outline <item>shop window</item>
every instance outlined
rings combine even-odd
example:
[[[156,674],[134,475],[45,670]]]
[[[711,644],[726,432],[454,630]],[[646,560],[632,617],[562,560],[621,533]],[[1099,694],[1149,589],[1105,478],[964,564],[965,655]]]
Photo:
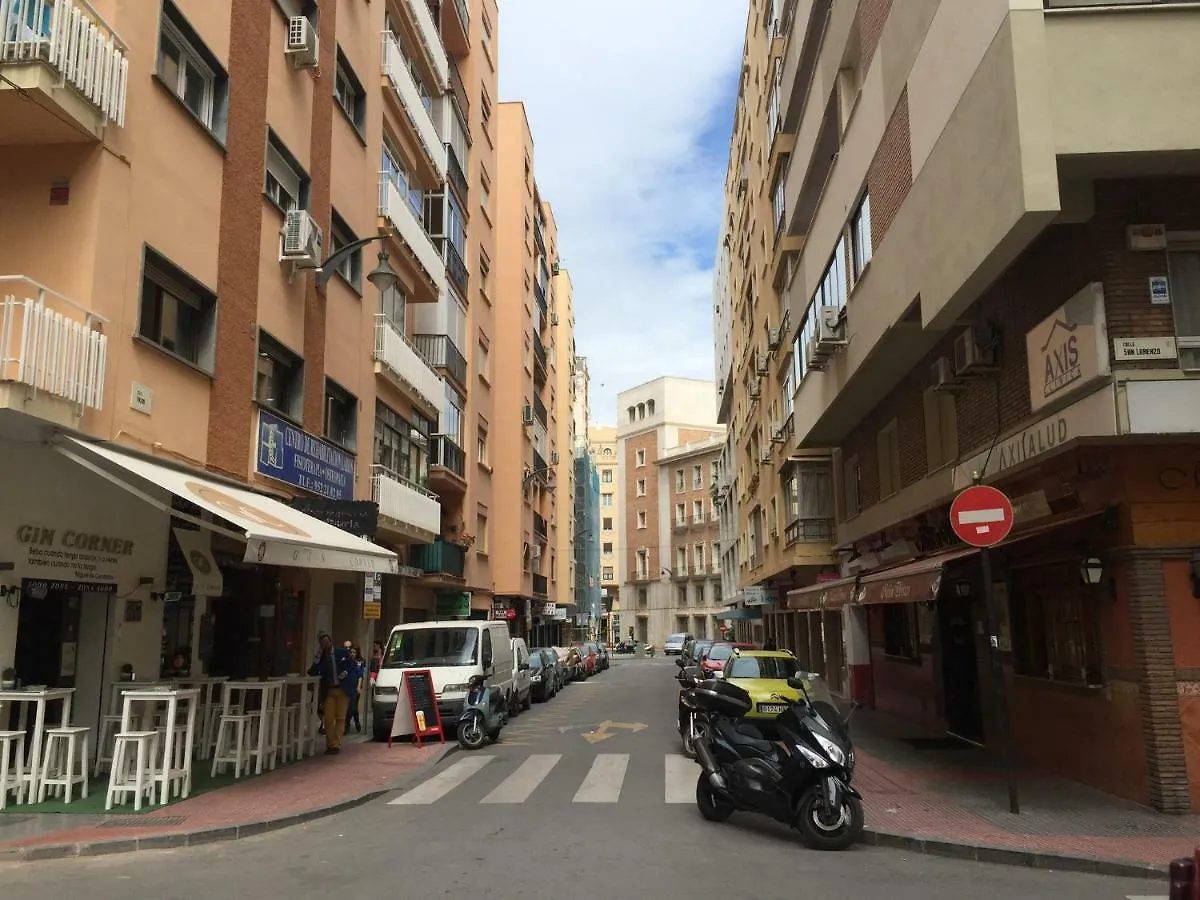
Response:
[[[925,390],[923,396],[925,433],[927,453],[927,471],[931,472],[957,460],[958,456],[958,444],[956,402],[953,394],[929,387]]]
[[[919,642],[916,609],[915,604],[891,604],[883,606],[882,612],[884,635],[884,650],[887,655],[901,659],[915,661],[920,659],[918,646]]]
[[[1098,685],[1103,683],[1100,635],[1100,610],[1097,597],[1089,596],[1087,587],[1081,583],[1076,565],[1066,565],[1057,567],[1042,567],[1030,576],[1028,585],[1018,585],[1010,601],[1010,615],[1012,623],[1014,671],[1019,674],[1075,684]]]
[[[255,399],[262,405],[298,422],[301,420],[303,397],[303,359],[260,329],[255,389]]]

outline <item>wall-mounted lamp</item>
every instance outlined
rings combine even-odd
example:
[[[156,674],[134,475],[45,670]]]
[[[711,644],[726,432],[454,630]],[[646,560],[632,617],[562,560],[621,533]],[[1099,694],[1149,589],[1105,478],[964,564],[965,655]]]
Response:
[[[1103,576],[1103,564],[1100,558],[1094,557],[1089,557],[1084,559],[1081,564],[1080,571],[1083,582],[1088,585],[1096,585],[1100,583]]]

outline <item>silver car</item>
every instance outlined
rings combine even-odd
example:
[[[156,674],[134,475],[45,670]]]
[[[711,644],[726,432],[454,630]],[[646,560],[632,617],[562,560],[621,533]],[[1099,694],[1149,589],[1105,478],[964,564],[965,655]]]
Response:
[[[668,656],[682,654],[683,648],[685,644],[693,636],[687,633],[676,633],[668,636],[664,644],[664,654]]]

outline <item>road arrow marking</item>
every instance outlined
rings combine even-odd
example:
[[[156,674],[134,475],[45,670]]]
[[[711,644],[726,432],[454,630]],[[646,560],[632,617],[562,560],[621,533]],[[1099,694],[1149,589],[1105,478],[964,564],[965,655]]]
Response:
[[[581,736],[591,744],[597,743],[612,737],[617,736],[614,730],[623,730],[635,733],[648,728],[645,723],[623,723],[606,720],[598,725],[595,729],[589,732],[584,732]]]

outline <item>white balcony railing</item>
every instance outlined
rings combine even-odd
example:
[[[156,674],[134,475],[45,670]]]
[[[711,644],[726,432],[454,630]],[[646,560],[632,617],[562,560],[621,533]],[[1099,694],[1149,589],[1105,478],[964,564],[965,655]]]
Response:
[[[441,516],[440,505],[435,495],[423,488],[408,481],[396,473],[381,465],[373,465],[371,470],[372,500],[378,504],[380,514],[387,519],[400,525],[411,532],[420,534],[431,540],[441,531]]]
[[[433,17],[426,0],[405,0],[405,4],[413,18],[424,51],[437,77],[439,90],[445,91],[449,81],[449,65],[446,51],[441,38],[439,28]]]
[[[15,383],[99,411],[103,403],[107,356],[107,337],[93,327],[104,322],[103,318],[24,276],[0,276],[0,382]]]
[[[124,44],[85,0],[0,0],[0,65],[39,62],[46,64],[102,114],[107,122],[124,126],[128,70]]]
[[[422,225],[407,198],[385,174],[380,174],[380,200],[379,213],[389,220],[425,272],[437,287],[440,295],[446,276],[445,264],[429,236]]]
[[[445,391],[445,382],[419,353],[404,334],[400,332],[387,316],[378,313],[375,317],[375,341],[374,358],[402,383],[418,396],[430,409],[440,411],[444,405]]]
[[[382,38],[382,63],[383,73],[389,80],[418,136],[424,151],[430,158],[441,179],[445,180],[447,167],[447,150],[430,112],[425,105],[404,55],[393,33],[384,31]]]

